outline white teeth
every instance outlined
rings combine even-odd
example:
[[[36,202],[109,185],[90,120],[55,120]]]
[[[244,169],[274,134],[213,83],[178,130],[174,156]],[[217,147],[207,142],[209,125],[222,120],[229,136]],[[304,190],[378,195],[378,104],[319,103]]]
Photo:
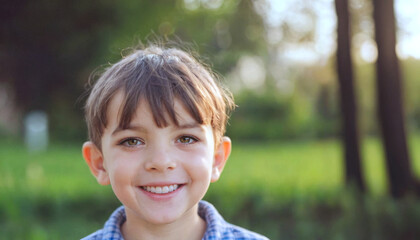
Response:
[[[146,190],[146,191],[158,194],[165,194],[176,190],[179,186],[180,185],[175,184],[173,185],[166,186],[160,187],[161,186],[155,187],[147,186],[143,186],[142,189]]]

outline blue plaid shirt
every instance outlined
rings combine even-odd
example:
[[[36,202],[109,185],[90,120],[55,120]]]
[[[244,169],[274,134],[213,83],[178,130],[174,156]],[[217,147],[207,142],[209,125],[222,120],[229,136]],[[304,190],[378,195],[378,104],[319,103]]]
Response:
[[[266,237],[237,226],[231,224],[225,221],[212,204],[205,201],[200,201],[198,213],[207,223],[207,228],[202,240],[268,240]],[[82,239],[83,240],[122,240],[124,239],[120,230],[120,227],[126,219],[124,207],[122,206],[113,212],[111,216],[105,224],[103,229],[99,230],[92,234]]]

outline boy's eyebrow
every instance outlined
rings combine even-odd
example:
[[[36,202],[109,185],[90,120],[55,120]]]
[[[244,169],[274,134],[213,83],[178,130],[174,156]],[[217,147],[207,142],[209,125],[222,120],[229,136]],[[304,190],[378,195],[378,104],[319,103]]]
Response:
[[[131,125],[131,124],[126,127],[128,128],[123,128],[120,126],[119,126],[113,131],[111,135],[113,136],[117,134],[119,132],[126,130],[132,130],[140,132],[147,132],[146,128],[142,127],[143,126]]]
[[[187,123],[181,124],[178,126],[175,127],[179,129],[184,129],[199,128],[201,129],[202,128],[202,124],[200,124],[196,122],[190,122],[192,123]]]

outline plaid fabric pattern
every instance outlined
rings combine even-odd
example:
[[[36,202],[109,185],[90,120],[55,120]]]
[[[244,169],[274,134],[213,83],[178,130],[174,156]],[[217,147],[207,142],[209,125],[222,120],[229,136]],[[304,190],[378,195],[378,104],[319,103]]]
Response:
[[[123,205],[115,210],[105,224],[103,229],[101,229],[93,233],[86,237],[81,239],[82,240],[122,240],[124,239],[122,235],[120,230],[120,226],[125,222],[126,218],[125,211]]]
[[[231,224],[225,221],[212,204],[205,201],[200,201],[198,213],[207,223],[207,228],[202,240],[268,240],[268,238],[240,227]],[[103,229],[97,231],[86,237],[80,240],[124,240],[124,239],[119,228],[126,219],[124,208],[123,205],[113,212],[111,216],[105,224]]]
[[[209,203],[204,201],[200,201],[199,206],[198,214],[205,220],[207,224],[207,228],[202,240],[268,240],[268,238],[240,227],[231,224],[225,221],[213,205]]]

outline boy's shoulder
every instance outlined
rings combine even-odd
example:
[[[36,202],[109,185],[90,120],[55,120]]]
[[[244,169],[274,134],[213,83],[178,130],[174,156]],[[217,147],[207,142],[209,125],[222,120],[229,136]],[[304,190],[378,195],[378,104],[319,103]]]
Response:
[[[200,201],[198,213],[207,223],[207,228],[203,240],[224,239],[249,240],[267,240],[269,239],[259,234],[235,225],[226,222],[213,205],[205,201]]]
[[[269,240],[266,237],[254,232],[226,222],[213,205],[205,201],[200,201],[199,204],[198,214],[206,221],[207,225],[206,231],[202,239],[205,240],[214,240],[218,239],[231,240]],[[124,206],[122,206],[115,210],[105,224],[103,229],[97,231],[80,240],[101,240],[105,239],[110,240],[123,240],[123,237],[121,233],[120,227],[126,218]]]

